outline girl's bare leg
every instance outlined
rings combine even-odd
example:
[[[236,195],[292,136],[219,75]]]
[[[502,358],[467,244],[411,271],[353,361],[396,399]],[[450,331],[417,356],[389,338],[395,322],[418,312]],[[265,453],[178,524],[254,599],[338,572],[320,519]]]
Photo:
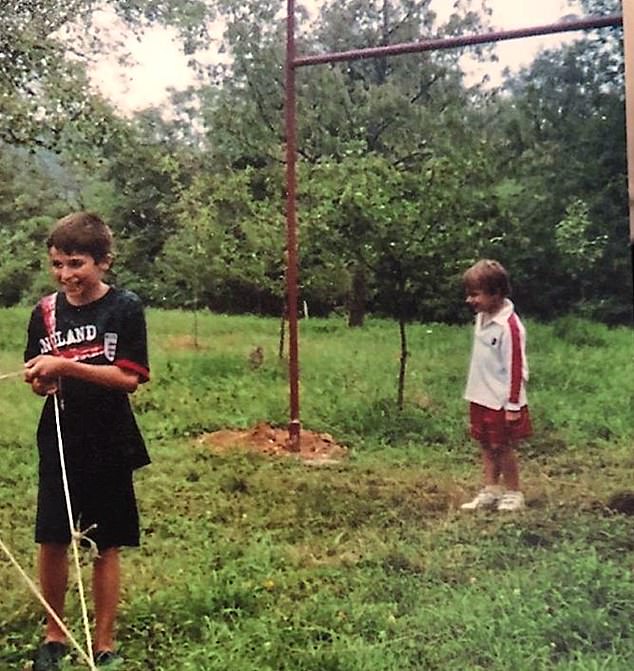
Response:
[[[507,489],[513,491],[520,491],[519,470],[519,464],[516,452],[511,445],[500,448],[499,455],[499,459],[503,481]]]
[[[498,448],[494,446],[481,445],[481,455],[483,471],[484,486],[487,487],[496,486],[500,480],[501,470],[498,455]]]

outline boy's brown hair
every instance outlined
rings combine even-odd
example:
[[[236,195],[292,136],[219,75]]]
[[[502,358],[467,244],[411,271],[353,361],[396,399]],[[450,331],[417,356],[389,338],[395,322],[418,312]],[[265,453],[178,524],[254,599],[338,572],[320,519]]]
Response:
[[[47,249],[53,247],[67,254],[77,253],[90,254],[97,263],[110,259],[112,254],[113,238],[111,230],[98,215],[88,212],[74,212],[58,220],[51,231],[47,239]]]
[[[508,273],[504,267],[497,261],[489,259],[483,259],[471,266],[463,275],[463,283],[466,291],[475,290],[479,290],[491,295],[498,294],[503,297],[507,297],[511,295],[511,286]]]

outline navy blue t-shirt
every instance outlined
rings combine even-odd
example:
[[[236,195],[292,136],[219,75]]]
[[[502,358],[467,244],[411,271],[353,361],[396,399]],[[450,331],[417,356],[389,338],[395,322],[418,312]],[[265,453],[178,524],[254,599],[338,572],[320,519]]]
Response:
[[[141,382],[149,380],[149,371],[145,317],[140,299],[132,292],[111,287],[103,297],[86,305],[76,306],[69,303],[62,291],[44,299],[33,310],[29,324],[25,361],[40,354],[52,354],[95,365],[114,365],[137,373]],[[86,475],[97,470],[136,469],[150,462],[144,441],[133,414],[127,393],[73,378],[62,378],[60,391],[62,432],[69,470]],[[57,439],[53,398],[47,397],[38,426],[38,445],[41,460],[40,467],[57,467]],[[45,307],[48,298],[54,313],[54,319],[46,318],[51,311]]]

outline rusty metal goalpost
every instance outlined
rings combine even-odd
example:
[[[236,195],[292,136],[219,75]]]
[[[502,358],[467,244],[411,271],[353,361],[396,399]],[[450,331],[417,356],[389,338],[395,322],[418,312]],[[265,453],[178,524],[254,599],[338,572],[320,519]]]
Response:
[[[298,282],[298,248],[296,195],[297,187],[296,164],[297,150],[296,97],[296,72],[299,67],[338,62],[456,48],[543,35],[616,26],[624,26],[625,75],[626,89],[626,110],[630,243],[634,264],[634,90],[632,84],[634,73],[634,0],[623,0],[623,14],[604,16],[593,16],[545,25],[509,30],[437,39],[305,56],[298,56],[296,52],[295,35],[295,0],[287,0],[286,35],[285,90],[286,186],[286,243],[287,249],[286,294],[289,328],[289,383],[290,415],[288,427],[290,450],[298,450],[301,439],[299,384]]]

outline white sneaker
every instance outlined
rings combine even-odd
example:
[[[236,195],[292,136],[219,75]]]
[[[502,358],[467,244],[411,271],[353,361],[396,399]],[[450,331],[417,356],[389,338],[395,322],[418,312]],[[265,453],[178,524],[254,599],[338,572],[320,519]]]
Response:
[[[472,500],[459,506],[463,510],[474,510],[484,508],[492,508],[496,506],[501,498],[501,492],[496,489],[487,487],[479,492]]]
[[[497,510],[502,511],[517,511],[525,508],[525,499],[523,493],[520,491],[506,491],[500,499],[497,506]]]

